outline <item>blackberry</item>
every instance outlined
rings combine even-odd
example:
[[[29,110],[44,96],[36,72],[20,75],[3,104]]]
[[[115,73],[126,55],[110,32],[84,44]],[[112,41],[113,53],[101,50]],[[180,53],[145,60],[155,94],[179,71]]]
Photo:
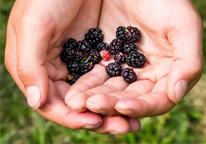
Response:
[[[116,38],[115,39],[114,38],[110,44],[109,49],[108,49],[110,54],[112,54],[112,55],[117,53],[121,51],[123,49],[122,45],[122,41]]]
[[[63,48],[65,49],[69,47],[76,48],[77,46],[77,42],[74,38],[70,38],[67,42],[64,43]]]
[[[135,82],[137,80],[137,76],[133,69],[127,68],[122,70],[122,75],[125,82],[130,83]]]
[[[65,48],[67,49],[63,50],[64,51],[60,54],[62,55],[60,56],[62,61],[67,63],[72,60],[74,59],[76,51],[74,49],[70,48]]]
[[[85,40],[87,40],[91,45],[92,46],[94,47],[95,46],[99,43],[103,41],[103,37],[104,37],[102,32],[103,31],[98,28],[91,28],[88,33],[85,34]]]
[[[111,58],[110,57],[109,51],[104,49],[105,50],[100,51],[100,56],[106,61]]]
[[[130,52],[126,60],[126,63],[130,66],[137,68],[139,68],[143,67],[146,61],[146,57],[144,56],[145,55],[136,51],[131,51],[133,52]]]
[[[67,63],[67,69],[68,69],[70,73],[79,73],[80,72],[81,64],[75,61],[69,61],[71,62]]]
[[[83,52],[77,51],[76,52],[74,59],[75,61],[79,62],[83,59],[84,55]]]
[[[87,62],[83,62],[81,63],[81,67],[80,71],[81,75],[82,75],[92,70],[94,66],[92,63]]]
[[[107,67],[106,65],[106,68],[105,68],[108,75],[112,77],[119,76],[121,75],[122,68],[120,64],[118,63],[109,63]]]
[[[125,63],[126,58],[122,52],[118,52],[120,53],[115,54],[114,58],[115,62],[119,63],[120,64]]]
[[[83,41],[79,41],[78,46],[79,51],[84,52],[82,53],[86,53],[90,51],[92,47],[91,46],[89,42],[85,40],[81,40]]]
[[[126,27],[120,26],[117,28],[116,35],[116,37],[124,42],[125,41],[127,41],[126,33],[125,28]]]
[[[102,42],[98,44],[96,48],[97,51],[99,52],[105,49],[106,50],[108,50],[109,46],[107,43],[103,42]]]
[[[128,41],[136,43],[140,40],[141,36],[140,31],[135,27],[129,26],[125,29],[126,33],[127,34],[125,34],[127,38],[127,42]]]
[[[100,63],[99,62],[101,59],[100,53],[96,50],[94,49],[89,52],[87,57],[89,58],[88,62],[92,62],[94,64]]]
[[[125,42],[127,43],[124,43],[123,47],[123,51],[128,54],[129,53],[132,51],[137,51],[137,46],[133,43],[129,42]]]
[[[67,75],[67,81],[66,79],[67,83],[69,83],[71,85],[73,85],[80,77],[80,75],[75,73],[71,73]]]

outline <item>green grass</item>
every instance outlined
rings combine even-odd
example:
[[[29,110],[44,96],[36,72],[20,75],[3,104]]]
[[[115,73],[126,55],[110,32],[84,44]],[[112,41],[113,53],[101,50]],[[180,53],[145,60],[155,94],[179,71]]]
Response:
[[[101,143],[128,143],[132,144],[137,143],[206,143],[206,107],[205,109],[206,93],[205,89],[206,81],[206,68],[204,68],[203,76],[200,81],[181,103],[180,103],[171,111],[161,116],[140,119],[142,126],[142,131],[135,133],[131,133],[117,136],[108,134],[106,135],[97,134],[86,130],[72,130],[56,124],[44,119],[35,111],[30,110],[26,102],[26,99],[20,91],[4,67],[4,52],[5,44],[6,26],[11,7],[12,7],[14,0],[1,0],[0,3],[1,8],[0,21],[0,53],[0,80],[1,84],[0,99],[1,104],[0,107],[0,143],[13,143],[17,144],[22,143],[38,143],[42,144],[47,143]],[[204,55],[206,55],[206,1],[202,0],[193,0],[202,17],[204,25],[204,41],[203,46]]]

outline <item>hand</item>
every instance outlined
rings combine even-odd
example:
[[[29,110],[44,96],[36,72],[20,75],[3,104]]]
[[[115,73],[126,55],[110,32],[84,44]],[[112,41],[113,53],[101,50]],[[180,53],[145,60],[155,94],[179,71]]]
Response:
[[[108,78],[104,68],[109,62],[102,62],[101,66],[96,67],[96,71],[100,71],[93,77],[89,74],[88,74],[78,80],[72,87],[65,97],[65,101],[70,108],[76,111],[85,111],[89,109],[94,112],[106,115],[117,115],[122,114],[136,118],[154,116],[166,113],[174,107],[195,84],[199,80],[203,66],[202,39],[202,29],[201,20],[191,1],[187,0],[178,1],[168,0],[169,1],[160,0],[156,1],[152,0],[133,0],[113,1],[105,0],[103,3],[99,27],[105,32],[105,41],[110,42],[115,36],[115,31],[118,26],[127,26],[131,25],[139,28],[142,36],[140,42],[137,43],[138,51],[145,54],[147,60],[145,66],[140,69],[134,69],[137,74],[138,80],[130,85],[124,82],[122,77],[118,77]],[[83,88],[84,84],[88,87],[84,89],[79,89],[79,87]],[[123,67],[127,67],[126,65],[122,65]]]
[[[64,104],[64,97],[68,89],[70,89],[70,85],[65,82],[65,77],[68,73],[65,64],[60,59],[60,54],[62,50],[62,44],[69,38],[83,39],[86,32],[92,27],[97,27],[99,16],[101,1],[96,1],[95,3],[91,0],[83,1],[85,0],[63,0],[59,1],[55,0],[52,1],[48,0],[43,1],[39,0],[31,1],[17,0],[15,3],[10,16],[8,24],[7,39],[5,57],[5,64],[9,72],[21,90],[26,95],[29,106],[33,109],[36,109],[43,117],[54,122],[72,129],[78,129],[82,128],[91,129],[99,127],[95,131],[99,133],[111,133],[118,134],[127,132],[132,130],[135,131],[140,129],[140,124],[138,120],[119,116],[107,117],[109,116],[102,116],[89,111],[83,113],[79,113],[71,110]]]

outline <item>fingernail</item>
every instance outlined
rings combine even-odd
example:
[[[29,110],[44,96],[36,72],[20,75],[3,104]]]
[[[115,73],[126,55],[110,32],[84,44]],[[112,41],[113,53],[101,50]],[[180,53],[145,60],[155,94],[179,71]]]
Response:
[[[30,108],[34,110],[36,110],[40,105],[41,98],[41,94],[39,88],[36,86],[29,86],[31,87],[27,87],[26,90],[27,101]]]
[[[93,123],[85,125],[83,128],[87,129],[91,129],[99,127],[101,124],[102,126],[102,122],[98,122],[98,123],[91,124]]]
[[[184,96],[186,92],[187,86],[187,82],[185,80],[182,80],[178,81],[173,90],[173,102],[177,103],[182,100],[182,99]]]

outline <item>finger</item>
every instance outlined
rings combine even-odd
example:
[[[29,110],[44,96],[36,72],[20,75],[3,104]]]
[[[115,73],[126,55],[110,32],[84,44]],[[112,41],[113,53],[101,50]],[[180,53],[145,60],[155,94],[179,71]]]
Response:
[[[169,96],[170,100],[176,103],[180,101],[189,90],[194,86],[196,82],[200,79],[203,67],[202,41],[202,23],[200,17],[193,13],[192,16],[193,19],[192,22],[190,17],[186,17],[185,16],[184,21],[180,22],[178,26],[176,26],[180,29],[174,28],[173,32],[171,29],[168,33],[168,37],[173,47],[174,51],[174,63],[171,68],[170,71],[167,84],[167,92]],[[187,32],[190,31],[189,33]]]
[[[153,116],[160,115],[165,113],[172,109],[175,105],[168,97],[168,96],[166,92],[166,85],[167,77],[164,78],[157,82],[151,92],[152,93],[146,93],[139,96],[135,98],[124,98],[118,101],[115,106],[115,109],[122,114],[137,118]]]
[[[43,117],[54,122],[69,128],[72,129],[79,129],[84,128],[88,129],[95,128],[101,125],[102,123],[102,117],[97,114],[95,114],[91,112],[86,112],[80,113],[72,111],[66,106],[64,102],[59,96],[56,88],[54,83],[51,81],[49,81],[49,87],[48,98],[45,104],[45,105],[38,109],[37,110]]]
[[[153,90],[154,85],[151,81],[147,80],[141,80],[131,84],[124,90],[115,91],[115,92],[107,94],[97,94],[91,97],[89,97],[86,103],[87,108],[92,111],[106,115],[115,115],[120,113],[114,108],[117,102],[121,99],[126,97],[135,98],[143,94],[151,92],[152,88]],[[123,83],[123,82],[124,81],[120,82]]]
[[[87,99],[92,96],[95,95],[96,98],[99,99],[98,103],[101,102],[99,103],[103,102],[102,103],[101,105],[100,103],[101,107],[106,100],[106,103],[107,103],[109,99],[103,99],[107,97],[104,97],[105,94],[108,94],[116,91],[120,91],[125,89],[128,85],[127,83],[123,81],[122,77],[115,77],[108,79],[103,85],[90,89],[85,92],[76,94],[72,96],[68,99],[67,104],[72,110],[79,111],[83,111],[87,110],[86,103]],[[97,112],[103,114],[104,113],[100,111],[102,110],[100,109],[101,110]],[[78,101],[78,103],[75,102]],[[105,105],[104,105],[105,107],[107,106]],[[94,111],[96,112],[98,111]]]

